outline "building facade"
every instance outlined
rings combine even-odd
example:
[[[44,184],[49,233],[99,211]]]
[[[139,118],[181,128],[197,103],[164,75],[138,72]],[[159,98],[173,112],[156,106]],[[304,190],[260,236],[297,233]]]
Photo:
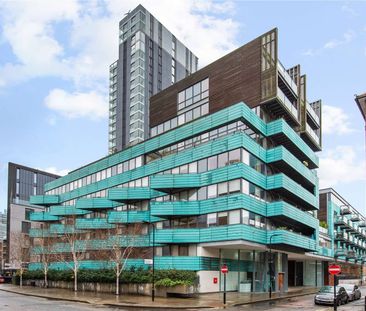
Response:
[[[80,268],[95,269],[110,267],[110,261],[100,258],[101,250],[111,248],[110,239],[118,235],[120,247],[127,247],[129,233],[133,232],[135,250],[127,260],[127,266],[149,268],[149,263],[143,260],[154,258],[155,268],[193,270],[197,272],[200,292],[214,292],[224,289],[219,266],[225,263],[229,268],[227,289],[245,292],[261,292],[270,290],[285,291],[292,285],[322,285],[322,260],[327,258],[319,254],[319,222],[316,216],[319,207],[318,178],[314,171],[319,165],[315,152],[321,149],[321,101],[310,104],[306,97],[306,79],[300,72],[300,65],[286,70],[278,59],[277,28],[267,33],[153,96],[150,101],[151,138],[72,172],[45,185],[45,195],[31,197],[31,203],[46,207],[45,211],[32,213],[32,220],[44,222],[43,228],[31,229],[31,236],[38,240],[50,237],[56,241],[52,253],[67,253],[63,235],[79,232],[81,241],[78,247],[86,249]],[[40,255],[46,249],[39,245],[33,249],[34,261],[29,269],[41,268]],[[50,268],[67,269],[66,263],[55,260]],[[151,246],[156,250],[152,255]]]
[[[335,262],[341,266],[342,273],[340,277],[345,278],[362,279],[365,274],[364,263],[366,260],[366,218],[352,206],[339,194],[331,187],[326,189],[321,189],[319,196],[320,200],[318,216],[321,225],[320,244],[320,253],[325,256],[330,257],[332,263]],[[324,285],[333,284],[333,280],[329,277],[329,273],[324,273]],[[324,271],[327,272],[328,262],[324,261]]]
[[[18,268],[19,264],[17,259],[23,251],[25,257],[30,244],[29,233],[31,227],[38,227],[40,224],[30,222],[30,214],[35,211],[40,211],[44,209],[39,206],[33,206],[29,204],[30,197],[34,195],[42,195],[44,192],[44,185],[54,180],[59,177],[59,176],[25,166],[13,163],[8,163],[8,187],[7,210],[7,222],[6,226],[7,244],[6,261],[7,267]],[[25,261],[29,262],[29,259]]]
[[[143,7],[139,5],[121,20],[119,26],[120,31],[119,38],[119,59],[110,66],[109,126],[109,153],[119,151],[129,145],[141,142],[149,136],[149,98],[153,95],[197,70],[198,58],[153,16]]]
[[[4,240],[6,239],[7,227],[7,214],[5,210],[4,212],[0,212],[0,241]]]

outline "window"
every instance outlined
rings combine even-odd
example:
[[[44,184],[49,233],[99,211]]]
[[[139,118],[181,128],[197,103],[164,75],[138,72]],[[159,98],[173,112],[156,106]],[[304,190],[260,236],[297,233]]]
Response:
[[[213,156],[213,157],[208,158],[208,170],[212,170],[217,168],[217,156]]]
[[[230,211],[229,214],[229,224],[239,224],[240,222],[240,210],[233,210],[235,211]]]
[[[189,166],[189,173],[197,173],[197,162],[192,162],[194,163],[190,163]]]
[[[235,179],[237,180],[233,180],[229,181],[229,193],[241,192],[240,191],[240,179]]]
[[[235,149],[237,150],[233,150],[229,152],[229,164],[232,164],[240,162],[240,150],[242,149]]]
[[[228,191],[228,183],[226,182],[221,182],[223,183],[219,183],[218,186],[218,196],[222,195],[226,195]]]
[[[22,221],[22,233],[29,234],[30,229],[31,227],[31,223],[29,222]]]
[[[215,213],[211,213],[213,214],[208,214],[207,217],[207,223],[208,227],[215,226],[216,226],[217,222],[217,214]]]
[[[215,184],[213,185],[211,185],[207,187],[207,198],[210,199],[208,198],[213,198],[217,196],[217,185]]]
[[[181,256],[188,256],[188,250],[189,250],[188,246],[184,245],[179,245],[178,248],[178,255]]]
[[[30,209],[26,208],[25,211],[25,220],[30,220],[30,214],[35,211],[32,209]]]
[[[218,157],[218,166],[219,168],[222,167],[226,166],[228,161],[228,153],[223,153],[224,154],[220,154]]]
[[[169,244],[168,246],[163,246],[162,249],[162,256],[171,256],[171,252]]]
[[[249,212],[245,210],[242,210],[242,224],[244,224],[248,225],[249,223]]]
[[[218,213],[218,225],[228,225],[228,213],[226,212],[220,212],[222,213]]]
[[[207,159],[203,159],[203,160],[198,161],[198,173],[205,172],[207,171],[208,166]]]
[[[203,187],[199,189],[198,188],[197,195],[197,199],[199,200],[203,200],[207,198],[207,187]]]

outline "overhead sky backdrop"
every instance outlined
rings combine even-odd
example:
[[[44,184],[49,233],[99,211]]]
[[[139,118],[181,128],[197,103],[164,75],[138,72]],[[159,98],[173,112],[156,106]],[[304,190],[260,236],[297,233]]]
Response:
[[[365,212],[365,158],[363,122],[354,100],[354,94],[366,92],[366,37],[366,2],[325,2],[229,1],[171,0],[135,1],[131,0],[105,1],[79,1],[75,0],[51,1],[2,1],[0,5],[0,211],[6,208],[7,165],[9,161],[61,174],[107,155],[108,125],[108,66],[117,59],[118,43],[118,23],[127,12],[141,3],[199,57],[199,67],[203,66],[275,27],[279,29],[279,56],[286,67],[300,63],[307,76],[309,101],[323,99],[323,150],[320,154],[320,167],[319,174],[321,187],[333,187],[358,209]]]

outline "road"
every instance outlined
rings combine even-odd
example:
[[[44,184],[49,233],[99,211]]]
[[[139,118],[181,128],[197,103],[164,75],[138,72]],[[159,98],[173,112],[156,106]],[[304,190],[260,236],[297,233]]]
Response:
[[[225,310],[236,311],[259,310],[263,311],[267,310],[276,311],[297,311],[301,310],[312,311],[329,311],[333,310],[333,307],[316,305],[314,303],[314,295],[308,295],[304,296],[282,300],[272,303],[274,304],[266,303],[260,303],[251,305],[247,305],[238,307],[230,307]],[[357,301],[351,302],[345,305],[339,306],[337,310],[340,311],[364,311],[364,298],[366,291],[366,289],[362,289],[362,298]]]
[[[66,311],[90,311],[94,310],[103,311],[111,311],[116,310],[121,311],[124,309],[118,308],[108,308],[94,305],[71,302],[55,300],[50,300],[42,298],[21,295],[8,292],[0,291],[0,310],[3,311]]]

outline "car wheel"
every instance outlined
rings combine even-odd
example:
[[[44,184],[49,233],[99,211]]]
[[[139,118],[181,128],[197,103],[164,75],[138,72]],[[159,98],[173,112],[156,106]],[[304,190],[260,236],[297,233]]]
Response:
[[[345,303],[346,305],[349,301],[348,297],[347,296]]]
[[[338,307],[339,306],[341,305],[341,299],[338,299],[336,303]]]

